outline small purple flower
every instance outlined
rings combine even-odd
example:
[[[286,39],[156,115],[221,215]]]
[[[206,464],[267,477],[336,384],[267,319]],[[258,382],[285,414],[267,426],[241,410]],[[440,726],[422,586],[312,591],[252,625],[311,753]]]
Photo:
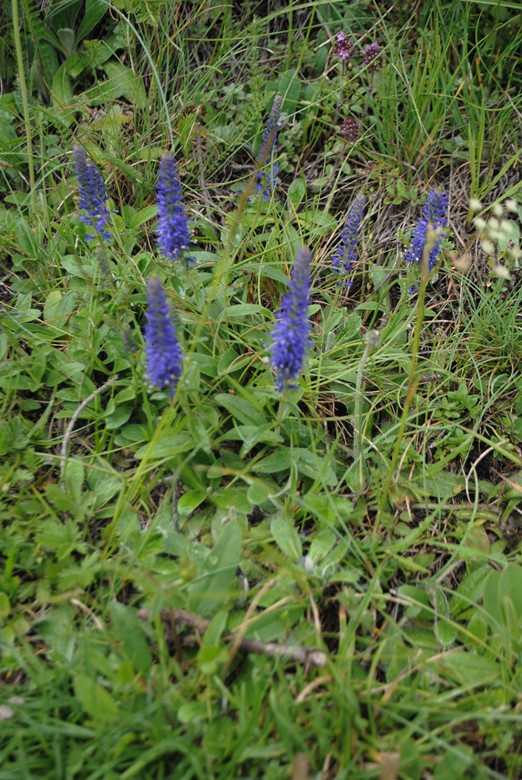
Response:
[[[151,385],[159,389],[170,388],[171,396],[173,396],[182,371],[183,363],[183,357],[171,316],[168,301],[160,279],[152,277],[147,284],[147,294],[148,306],[144,334],[145,338],[146,372]]]
[[[341,239],[336,252],[332,258],[332,263],[336,273],[347,275],[351,272],[352,266],[357,257],[356,251],[357,239],[358,234],[363,217],[366,203],[366,198],[362,195],[358,195],[355,199],[348,214],[344,229],[341,235]],[[343,286],[348,287],[352,284],[352,280],[345,280]]]
[[[297,379],[303,368],[306,353],[311,345],[310,332],[310,324],[307,318],[307,314],[310,303],[310,273],[311,253],[307,247],[302,247],[297,253],[288,292],[284,296],[279,310],[276,316],[276,322],[272,331],[272,339],[270,348],[271,356],[271,364],[276,373],[275,382],[279,392],[295,388]]]
[[[409,263],[415,263],[420,264],[422,260],[427,237],[428,223],[435,229],[443,231],[447,224],[446,212],[448,203],[447,194],[444,192],[439,193],[435,190],[431,190],[422,209],[423,215],[413,230],[411,244],[405,256],[405,261]],[[430,273],[437,261],[439,255],[443,237],[442,231],[437,238],[430,252],[428,260],[428,270]]]
[[[342,123],[339,131],[343,138],[350,142],[354,143],[359,139],[360,135],[360,130],[359,125],[356,119],[352,117],[347,117]]]
[[[181,186],[176,163],[172,155],[165,155],[160,159],[157,191],[158,219],[157,237],[160,250],[166,258],[173,261],[179,259],[182,252],[189,248],[190,234],[187,218],[182,198]],[[186,265],[193,262],[193,258],[185,258]]]
[[[363,54],[363,62],[364,66],[369,66],[370,70],[375,70],[379,67],[380,63],[378,59],[381,53],[381,48],[378,43],[374,42],[365,47]]]
[[[88,212],[79,219],[88,226],[93,228],[100,237],[108,241],[113,237],[107,228],[110,218],[110,213],[107,207],[108,193],[104,182],[95,164],[87,158],[84,148],[79,146],[74,149],[73,154],[75,162],[75,167],[79,185],[79,207]],[[84,236],[88,242],[95,238],[95,233]]]
[[[277,150],[277,136],[280,128],[281,110],[283,99],[282,95],[279,94],[275,96],[273,103],[265,128],[259,153],[257,157],[257,163],[258,169],[256,189],[262,196],[263,200],[269,200],[276,186],[278,167],[277,162],[274,158]],[[268,164],[268,170],[262,170],[262,167]]]
[[[354,50],[354,45],[351,41],[347,39],[345,33],[342,31],[336,35],[335,53],[343,62],[351,58],[353,54]]]

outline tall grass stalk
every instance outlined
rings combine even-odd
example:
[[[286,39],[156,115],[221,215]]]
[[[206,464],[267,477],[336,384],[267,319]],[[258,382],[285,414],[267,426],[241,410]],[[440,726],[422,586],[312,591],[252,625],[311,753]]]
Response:
[[[417,313],[412,343],[412,353],[409,373],[407,383],[407,391],[396,439],[385,481],[382,487],[379,500],[374,532],[376,533],[383,513],[389,498],[389,492],[400,456],[403,439],[407,424],[409,411],[417,389],[419,379],[417,372],[421,333],[424,320],[426,289],[429,277],[428,267],[430,254],[440,233],[429,226],[425,245],[420,266],[421,271],[417,307]]]
[[[20,33],[20,22],[19,15],[18,0],[12,0],[11,6],[12,10],[12,14],[13,36],[15,48],[23,111],[27,149],[27,160],[29,172],[29,177],[31,206],[34,216],[37,212],[35,171],[31,124],[29,105],[29,99],[25,71],[22,44]]]

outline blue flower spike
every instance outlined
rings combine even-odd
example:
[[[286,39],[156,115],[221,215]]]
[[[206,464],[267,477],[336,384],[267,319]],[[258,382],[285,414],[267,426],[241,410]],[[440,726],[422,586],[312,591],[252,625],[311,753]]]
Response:
[[[287,389],[295,389],[297,385],[297,379],[303,369],[306,354],[311,345],[310,332],[310,325],[307,314],[310,303],[310,273],[311,253],[307,247],[302,247],[297,253],[288,292],[284,296],[279,310],[276,316],[276,322],[273,329],[270,350],[271,357],[270,361],[275,373],[275,381],[278,391],[282,392]]]
[[[279,94],[275,96],[273,103],[265,128],[261,146],[257,159],[258,171],[256,189],[262,196],[263,200],[269,200],[275,189],[277,181],[278,166],[275,157],[277,150],[277,138],[280,127],[281,111],[283,100],[283,96]],[[268,169],[262,170],[264,165],[268,165]]]
[[[80,220],[89,227],[93,228],[97,232],[85,235],[87,241],[94,240],[97,233],[103,240],[109,240],[113,237],[107,227],[110,221],[110,213],[107,207],[108,193],[104,182],[95,164],[89,160],[83,147],[78,146],[73,149],[73,154],[79,186],[79,206],[88,213],[80,216]]]
[[[343,274],[345,278],[343,286],[347,287],[351,286],[352,281],[346,278],[352,269],[352,266],[357,257],[356,249],[357,245],[357,239],[364,213],[366,202],[366,198],[362,195],[358,195],[355,199],[349,211],[337,250],[332,258],[332,264],[336,273]]]
[[[174,394],[183,369],[183,356],[178,340],[175,327],[171,317],[168,301],[160,279],[152,277],[147,284],[147,293],[148,307],[146,315],[145,336],[146,369],[147,377],[153,387],[161,390],[170,389],[171,398]]]
[[[181,186],[176,162],[172,155],[165,155],[160,159],[157,191],[158,221],[157,236],[159,248],[166,259],[173,261],[179,260],[182,253],[189,248],[190,240],[190,233],[186,214],[183,202]],[[188,265],[193,262],[194,258],[186,257],[184,262]]]
[[[431,190],[422,209],[423,215],[413,230],[411,244],[405,256],[405,262],[421,264],[428,235],[428,225],[431,225],[432,229],[437,231],[438,235],[430,251],[428,259],[428,272],[432,271],[438,259],[442,243],[444,230],[448,223],[446,215],[448,200],[447,193]]]

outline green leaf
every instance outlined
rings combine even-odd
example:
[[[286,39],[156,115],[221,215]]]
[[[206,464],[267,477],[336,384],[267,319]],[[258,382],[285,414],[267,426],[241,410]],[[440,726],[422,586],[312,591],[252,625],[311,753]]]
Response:
[[[114,720],[118,715],[118,709],[116,703],[110,693],[92,678],[86,675],[78,675],[73,678],[73,686],[76,697],[84,710],[91,716],[97,720],[107,722]]]
[[[281,443],[283,440],[281,436],[273,430],[273,424],[269,423],[263,426],[240,425],[235,428],[243,443],[240,452],[240,457],[245,457],[255,445],[260,443],[273,444],[273,445]]]
[[[8,596],[4,593],[0,591],[0,618],[5,618],[9,615],[10,609],[10,604]]]
[[[105,0],[86,0],[84,14],[81,22],[76,34],[76,41],[78,43],[88,36],[91,31],[95,28],[107,12],[109,7]]]
[[[451,676],[456,682],[462,685],[479,686],[501,684],[502,678],[501,668],[499,664],[491,659],[465,651],[450,652],[437,657],[431,664],[443,674]]]
[[[122,63],[111,60],[104,64],[103,68],[109,80],[100,85],[90,93],[93,99],[99,102],[118,99],[124,97],[133,105],[138,108],[144,109],[147,104],[146,92],[140,77],[122,64]]]
[[[64,295],[60,290],[53,290],[48,295],[44,304],[44,319],[47,323],[55,326],[59,328],[64,325],[68,317],[74,310],[76,296],[74,292],[69,292]]]
[[[262,306],[255,304],[243,303],[245,304],[237,304],[226,307],[224,313],[228,319],[244,319],[245,317],[260,313],[266,314],[267,310]]]
[[[290,450],[286,449],[282,449],[272,453],[266,457],[252,465],[252,471],[259,473],[264,473],[271,474],[280,472],[290,468],[291,458]]]
[[[56,31],[56,35],[59,41],[64,53],[67,57],[74,51],[75,43],[75,36],[74,31],[70,28],[61,28]]]
[[[336,535],[330,528],[324,528],[316,533],[311,543],[308,555],[314,563],[318,562],[328,554],[336,542]]]
[[[292,451],[300,472],[307,476],[319,481],[324,485],[331,487],[337,484],[337,477],[330,463],[329,463],[319,455],[303,448],[296,448]]]
[[[145,634],[143,625],[132,608],[119,602],[111,602],[109,609],[116,634],[122,643],[125,654],[137,671],[144,675],[149,672],[152,664],[152,655]]]
[[[52,94],[53,114],[60,122],[67,127],[71,125],[75,120],[75,115],[72,109],[74,98],[72,86],[70,77],[66,68],[66,62],[59,67],[54,76],[51,89]]]
[[[297,562],[302,558],[302,547],[301,540],[297,531],[291,520],[281,515],[276,515],[271,522],[271,532],[278,546],[284,555]]]
[[[82,488],[85,476],[85,468],[83,462],[78,459],[69,459],[66,464],[65,473],[65,483],[67,491],[78,504],[81,500],[82,494]]]
[[[300,177],[293,180],[288,190],[288,199],[292,204],[294,208],[297,208],[302,201],[305,196],[306,192],[306,181]]]
[[[234,521],[230,521],[223,528],[214,548],[209,554],[204,562],[202,572],[192,583],[189,590],[188,599],[189,609],[205,616],[212,615],[228,601],[232,592],[231,587],[240,558],[242,536],[239,524]]]
[[[226,409],[230,414],[242,423],[246,425],[264,425],[267,421],[264,413],[254,406],[245,399],[240,397],[228,394],[220,393],[214,397],[215,402]]]
[[[189,515],[208,497],[206,491],[194,489],[196,490],[190,490],[180,497],[177,508],[180,517],[185,517]]]
[[[146,457],[152,460],[159,460],[177,457],[181,454],[194,448],[194,441],[191,435],[187,431],[177,435],[167,435],[158,442],[151,448],[149,443],[138,449],[134,457],[140,460]]]
[[[129,228],[133,229],[137,229],[147,222],[157,217],[157,205],[155,204],[143,208],[138,211],[135,211],[130,217],[126,215],[126,222]]]

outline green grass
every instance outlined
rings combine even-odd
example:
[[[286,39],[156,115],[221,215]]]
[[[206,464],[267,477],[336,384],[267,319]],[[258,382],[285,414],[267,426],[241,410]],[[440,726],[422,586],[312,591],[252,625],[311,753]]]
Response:
[[[61,778],[319,778],[427,780],[517,778],[521,775],[522,547],[522,346],[520,268],[520,76],[515,69],[520,15],[508,4],[434,2],[413,17],[408,2],[384,7],[346,2],[234,4],[119,2],[109,11],[105,3],[57,2],[40,12],[30,0],[12,2],[21,19],[19,43],[6,10],[0,105],[0,296],[0,525],[0,779]],[[309,244],[313,258],[312,347],[297,390],[278,395],[267,356],[271,330],[296,252]],[[184,374],[173,399],[146,386],[142,332],[148,277],[159,274],[169,295],[185,356]],[[155,240],[157,162],[171,148],[178,160],[197,262],[189,270],[161,259]],[[418,296],[407,293],[420,269],[407,269],[402,258],[426,195],[433,186],[448,191],[450,220],[441,263]],[[84,242],[71,150],[82,143],[109,185],[114,239],[108,247]],[[247,198],[268,112],[277,93],[283,94],[284,121],[278,144],[279,184],[270,202]],[[337,287],[331,263],[350,205],[360,192],[369,198],[350,288]],[[356,56],[344,74],[330,43],[341,28],[361,44],[380,41],[383,66],[372,74]],[[347,115],[360,121],[361,137],[348,144],[337,131]],[[324,666],[305,662],[314,649],[326,656]],[[481,208],[471,212],[469,198],[481,198]]]

